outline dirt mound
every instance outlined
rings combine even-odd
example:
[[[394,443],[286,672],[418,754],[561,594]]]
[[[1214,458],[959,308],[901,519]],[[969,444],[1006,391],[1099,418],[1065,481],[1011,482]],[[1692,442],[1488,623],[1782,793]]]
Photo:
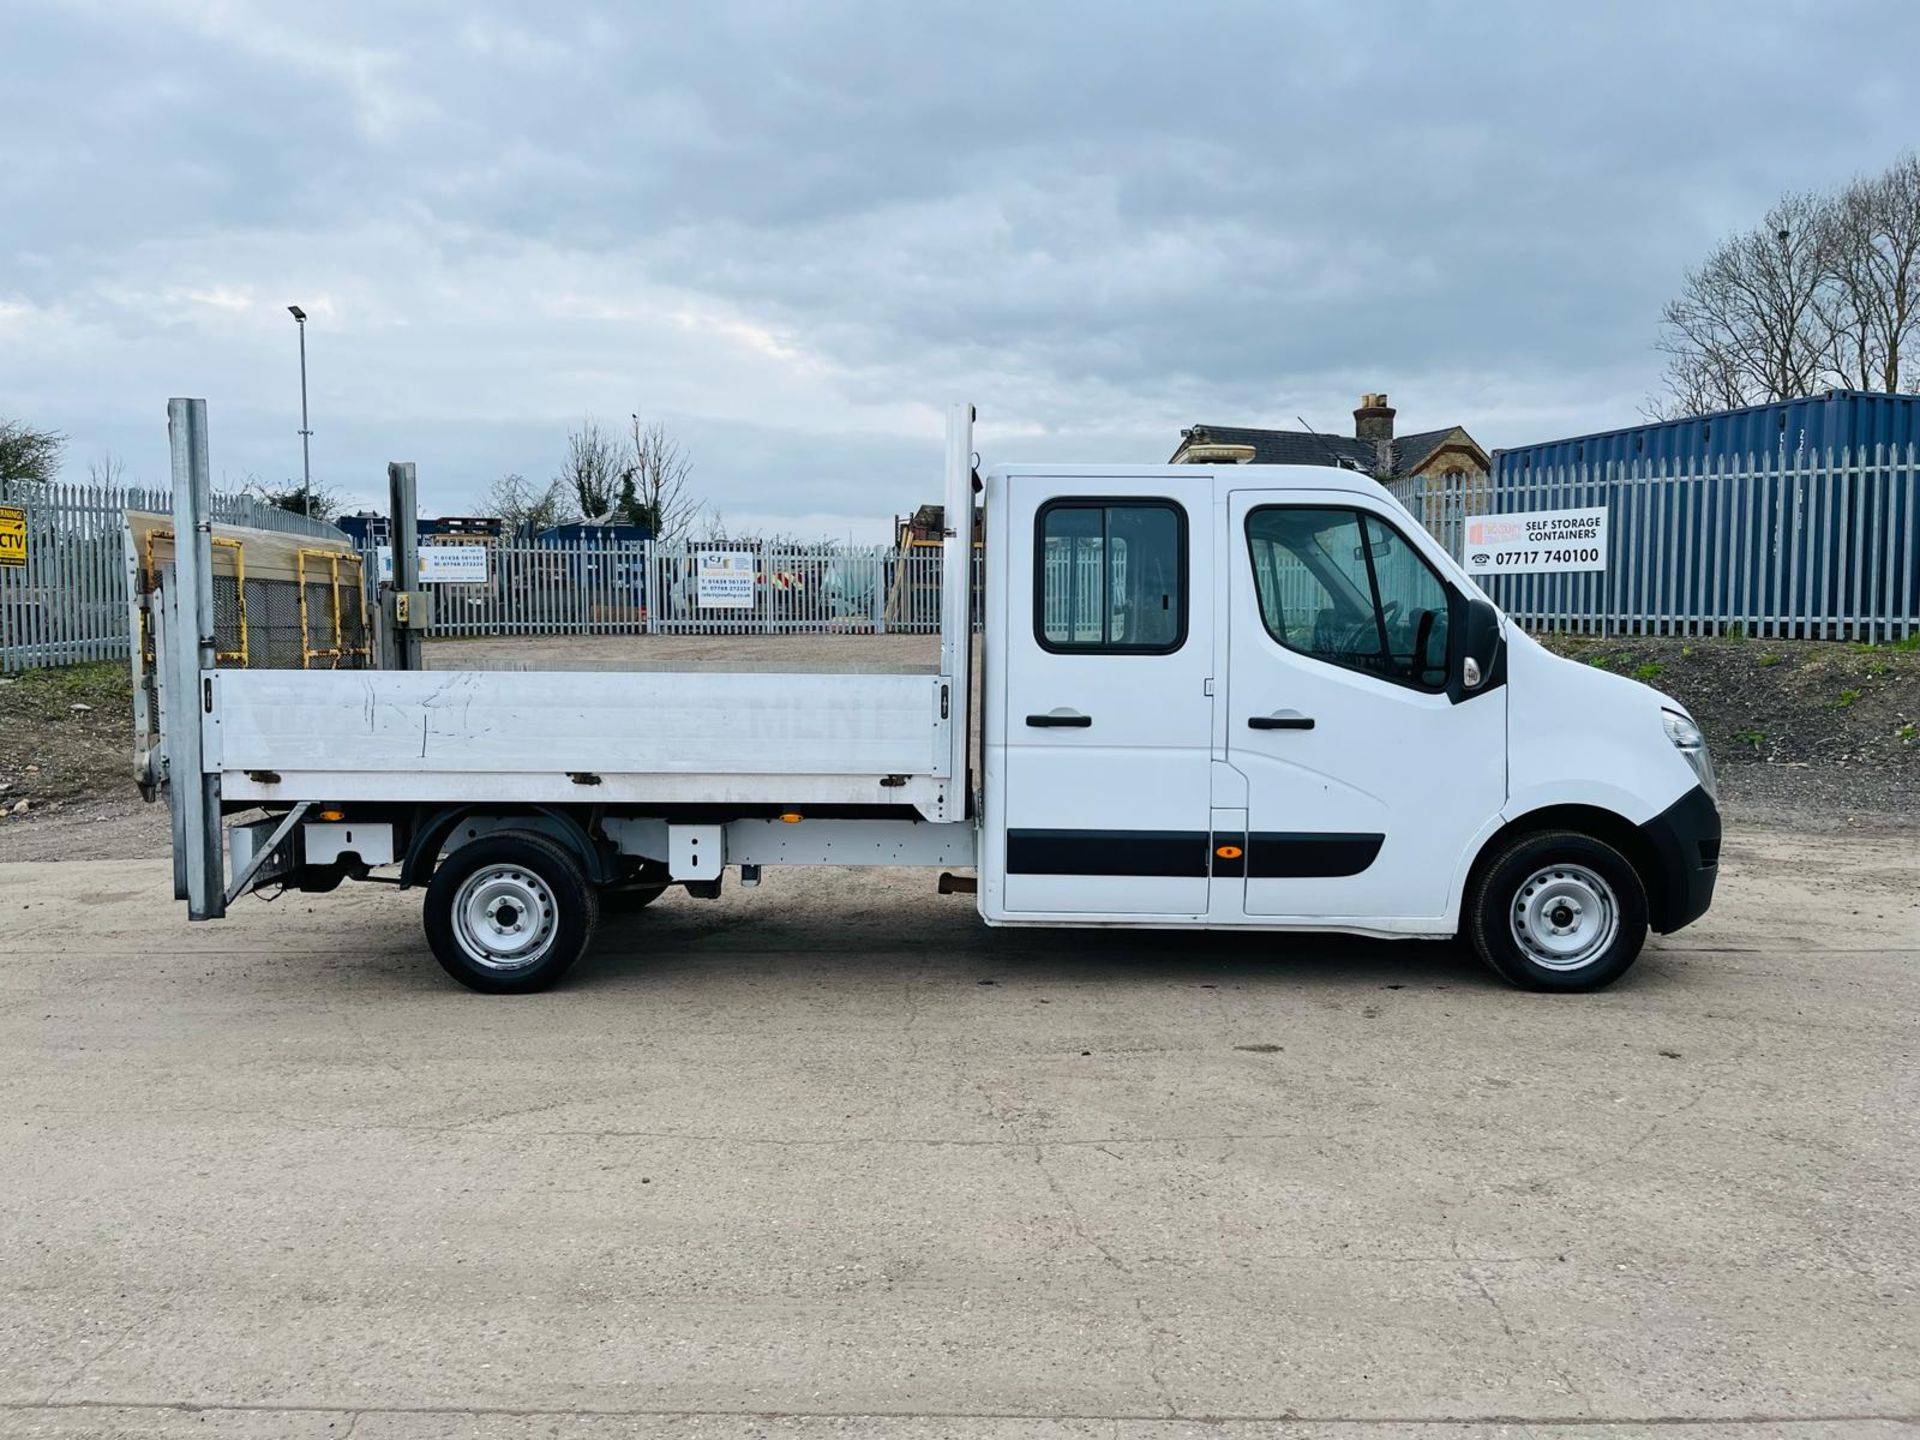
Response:
[[[0,813],[12,815],[23,800],[29,814],[134,794],[130,676],[125,661],[88,664],[0,677]]]
[[[1909,820],[1920,810],[1920,640],[1873,646],[1835,642],[1722,638],[1541,636],[1542,643],[1557,653],[1646,682],[1681,701],[1704,729],[1724,784],[1734,798]]]

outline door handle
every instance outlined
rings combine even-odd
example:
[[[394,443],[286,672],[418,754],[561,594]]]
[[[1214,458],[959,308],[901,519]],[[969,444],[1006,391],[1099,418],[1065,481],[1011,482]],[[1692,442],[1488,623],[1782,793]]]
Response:
[[[1315,720],[1292,710],[1284,710],[1265,716],[1251,716],[1247,722],[1249,728],[1259,730],[1311,730],[1315,728]]]
[[[1062,708],[1051,712],[1042,714],[1029,714],[1026,718],[1026,724],[1031,727],[1040,728],[1089,728],[1092,723],[1091,716]]]

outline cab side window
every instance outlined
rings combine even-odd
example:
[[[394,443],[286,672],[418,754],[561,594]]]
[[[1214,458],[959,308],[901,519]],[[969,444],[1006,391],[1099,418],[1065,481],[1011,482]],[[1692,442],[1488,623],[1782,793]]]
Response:
[[[1035,635],[1042,648],[1061,653],[1169,653],[1180,648],[1186,636],[1186,514],[1177,504],[1161,500],[1129,501],[1074,498],[1047,502],[1036,518]]]
[[[1449,672],[1448,593],[1442,580],[1401,534],[1371,514],[1351,509],[1277,506],[1257,509],[1247,518],[1247,536],[1261,616],[1271,637],[1288,648],[1323,661],[1421,689],[1442,690]]]

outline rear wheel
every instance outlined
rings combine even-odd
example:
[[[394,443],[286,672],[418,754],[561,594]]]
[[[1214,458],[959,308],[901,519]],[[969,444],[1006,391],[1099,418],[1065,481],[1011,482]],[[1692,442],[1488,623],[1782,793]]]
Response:
[[[1648,928],[1648,907],[1644,884],[1630,863],[1616,849],[1589,835],[1570,830],[1524,835],[1507,844],[1483,870],[1467,903],[1467,931],[1483,961],[1511,983],[1534,990],[1572,992],[1597,990],[1615,981],[1633,965],[1644,944]]]
[[[434,956],[449,974],[470,988],[487,993],[526,993],[547,988],[559,980],[587,947],[598,919],[598,897],[573,856],[546,836],[523,830],[494,833],[456,849],[436,870],[425,892],[424,925]]]

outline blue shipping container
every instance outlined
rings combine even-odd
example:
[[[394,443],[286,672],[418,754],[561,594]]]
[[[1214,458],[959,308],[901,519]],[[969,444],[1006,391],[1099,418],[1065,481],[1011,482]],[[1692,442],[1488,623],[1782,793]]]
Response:
[[[1875,639],[1914,633],[1920,617],[1920,395],[1835,390],[1823,395],[1494,451],[1488,509],[1496,513],[1605,505],[1613,515],[1605,575],[1499,577],[1491,593],[1514,613],[1585,629],[1593,620],[1634,633],[1714,633],[1735,624],[1757,634]]]
[[[1838,390],[1819,395],[1494,451],[1493,482],[1523,483],[1532,471],[1543,467],[1642,463],[1690,466],[1754,458],[1760,461],[1785,453],[1850,451],[1871,458],[1873,446],[1905,447],[1920,442],[1920,395]]]

